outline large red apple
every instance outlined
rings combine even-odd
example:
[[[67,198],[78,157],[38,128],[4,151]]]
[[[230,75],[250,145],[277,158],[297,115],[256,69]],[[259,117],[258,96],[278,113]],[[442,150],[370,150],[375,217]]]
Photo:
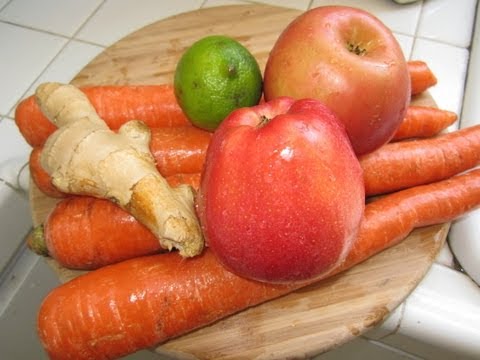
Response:
[[[290,98],[282,97],[254,107],[236,110],[227,117],[213,135],[208,151],[197,202],[197,211],[208,245],[226,267],[236,274],[256,280],[271,282],[301,281],[314,278],[327,272],[343,260],[355,237],[364,209],[364,187],[361,167],[354,153],[343,126],[329,109],[316,100],[305,99],[296,101]]]
[[[297,99],[306,98],[315,98],[320,100],[333,110],[345,125],[355,151],[358,155],[371,152],[390,140],[403,118],[410,100],[410,83],[407,64],[399,44],[389,29],[379,20],[372,15],[360,9],[342,6],[326,6],[312,9],[302,14],[286,27],[274,45],[267,62],[264,75],[264,94],[267,101],[279,96],[290,96]]]

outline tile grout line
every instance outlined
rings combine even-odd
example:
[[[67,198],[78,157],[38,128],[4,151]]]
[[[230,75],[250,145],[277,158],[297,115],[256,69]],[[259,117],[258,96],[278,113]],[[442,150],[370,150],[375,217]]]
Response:
[[[0,22],[6,24],[25,29],[31,30],[49,35],[52,35],[66,39],[69,39],[70,37],[66,35],[43,29],[38,28],[31,26],[22,24],[7,20],[3,19],[0,19]]]
[[[38,28],[9,21],[2,19],[0,19],[0,23],[2,23],[10,25],[21,28],[30,30],[48,35],[52,35],[61,38],[69,40],[74,40],[83,43],[98,46],[104,48],[106,46],[92,41],[76,38],[72,37],[75,35],[69,36],[59,33]],[[82,26],[86,23],[84,23],[80,26]],[[77,30],[78,31],[73,34],[75,34],[79,31]]]
[[[105,48],[105,45],[101,44],[88,40],[77,38],[75,36],[81,29],[79,28],[73,35],[69,36],[51,31],[17,23],[8,20],[0,19],[0,23],[11,25],[17,27],[34,31],[48,35],[52,35],[58,37],[69,40],[74,40],[86,44],[98,46]],[[84,26],[86,22],[91,18],[89,17],[80,27]]]
[[[0,8],[0,12],[1,12],[14,0],[10,0],[8,1]]]
[[[412,59],[412,55],[416,45],[418,37],[418,33],[424,7],[424,1],[426,0],[422,0],[420,4],[420,9],[417,22],[416,21],[415,29],[413,35],[413,41],[411,47],[409,59],[410,60]]]
[[[14,185],[0,177],[0,183],[3,183],[4,184],[12,190],[16,192],[19,190],[13,186]]]
[[[67,40],[65,43],[59,50],[50,60],[45,66],[43,69],[33,80],[12,107],[8,110],[8,114],[13,113],[16,108],[21,101],[25,98],[28,91],[33,85],[45,72],[48,68],[59,55],[66,47],[70,42],[72,40],[67,38]]]
[[[107,0],[102,0],[102,1],[90,14],[85,20],[72,35],[71,38],[71,40],[81,41],[83,40],[80,40],[76,37],[78,34],[90,20],[99,10],[102,6],[103,7]],[[104,45],[100,45],[104,48],[106,47]],[[99,44],[95,44],[93,45],[97,45]],[[82,41],[85,42],[87,41]]]
[[[380,341],[375,340],[371,339],[366,340],[380,347],[389,351],[397,354],[403,357],[404,356],[408,358],[408,360],[428,360],[423,357],[419,357],[419,356],[409,352],[382,342]]]
[[[33,254],[28,248],[26,239],[32,230],[31,227],[29,231],[24,237],[23,241],[22,241],[13,253],[10,259],[0,273],[0,318],[8,307],[22,285],[28,277],[33,268],[40,258]]]
[[[59,37],[67,40],[63,46],[59,50],[46,65],[42,71],[35,78],[15,103],[12,108],[8,110],[7,114],[0,116],[0,122],[4,121],[7,117],[9,120],[8,114],[12,113],[28,92],[33,85],[45,72],[49,67],[72,41],[78,41],[80,42],[98,46],[105,48],[105,46],[91,43],[81,40],[77,40],[75,37],[88,21],[96,14],[100,7],[104,4],[106,0],[103,0],[91,13],[86,19],[71,36],[67,36],[53,32],[48,31],[11,22],[2,20],[0,22],[5,23],[10,25]],[[0,181],[19,194],[23,195],[24,191],[21,189],[20,182],[21,173],[28,167],[28,162],[23,164],[16,177],[17,186],[0,177]],[[2,9],[12,1],[10,0]]]

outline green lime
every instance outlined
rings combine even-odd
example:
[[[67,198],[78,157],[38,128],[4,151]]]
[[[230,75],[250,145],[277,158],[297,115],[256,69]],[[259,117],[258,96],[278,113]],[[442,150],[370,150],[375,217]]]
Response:
[[[175,95],[182,109],[193,124],[203,129],[214,130],[229,113],[238,108],[252,106],[258,104],[262,93],[262,76],[257,61],[247,49],[237,41],[228,37],[216,35],[203,38],[193,44],[182,56],[176,67],[174,81]]]

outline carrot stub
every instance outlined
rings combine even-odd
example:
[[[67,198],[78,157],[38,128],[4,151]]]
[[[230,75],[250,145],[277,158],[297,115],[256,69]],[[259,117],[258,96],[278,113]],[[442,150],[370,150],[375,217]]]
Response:
[[[79,277],[53,290],[42,303],[38,318],[38,332],[43,345],[52,359],[113,359],[163,342],[247,308],[286,294],[308,284],[268,284],[245,279],[228,272],[207,249],[199,256],[184,260],[174,253],[137,258],[102,268]],[[359,234],[351,253],[340,267],[326,277],[347,269],[405,238],[413,228],[452,220],[480,205],[480,169],[447,180],[386,196],[367,205]]]
[[[435,136],[452,124],[457,120],[457,115],[453,112],[432,107],[411,105],[407,110],[405,117],[394,135],[393,140],[401,140],[411,138],[425,138]]]
[[[417,60],[414,60],[407,63],[411,81],[411,94],[416,95],[421,93],[425,91],[431,87],[437,84],[437,79],[434,74],[425,62]]]

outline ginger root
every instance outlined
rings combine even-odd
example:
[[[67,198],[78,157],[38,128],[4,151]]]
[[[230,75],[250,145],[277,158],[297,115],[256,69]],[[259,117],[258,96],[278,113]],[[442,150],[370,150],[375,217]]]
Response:
[[[42,111],[58,128],[46,141],[40,160],[42,166],[50,174],[53,183],[60,191],[71,194],[88,195],[111,200],[130,213],[154,233],[162,246],[170,250],[175,247],[183,257],[197,256],[203,250],[204,242],[200,226],[194,210],[194,191],[190,186],[184,185],[172,189],[159,173],[149,149],[150,131],[146,125],[139,121],[133,120],[124,124],[117,132],[112,131],[100,117],[84,93],[74,86],[56,83],[44,83],[37,88],[35,96]]]

